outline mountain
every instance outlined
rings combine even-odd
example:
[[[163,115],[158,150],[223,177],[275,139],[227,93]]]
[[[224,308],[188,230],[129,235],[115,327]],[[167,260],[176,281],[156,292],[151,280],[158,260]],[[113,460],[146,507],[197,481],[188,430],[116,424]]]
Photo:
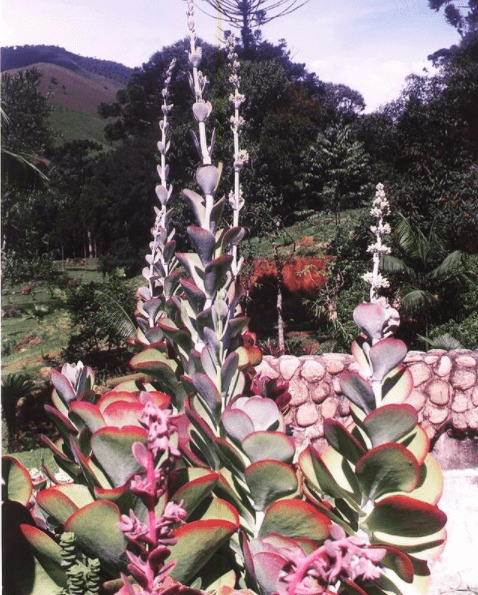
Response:
[[[118,90],[125,88],[134,69],[115,62],[82,57],[55,46],[37,46],[30,45],[19,47],[9,47],[1,48],[1,72],[15,75],[18,71],[34,68],[42,73],[39,89],[53,107],[50,122],[56,134],[57,144],[68,141],[84,139],[99,142],[106,148],[112,146],[104,137],[105,120],[98,115],[98,105],[103,102],[107,103],[115,101]]]
[[[14,76],[18,71],[33,68],[42,73],[39,89],[44,96],[48,96],[48,103],[75,111],[79,111],[94,115],[98,114],[98,105],[102,102],[112,102],[116,100],[116,94],[119,89],[124,88],[124,85],[101,75],[97,75],[93,78],[73,71],[68,68],[49,63],[41,62],[6,70],[4,72]]]
[[[62,48],[55,46],[33,45],[1,47],[1,71],[27,67],[39,63],[49,63],[65,68],[93,80],[107,78],[122,86],[126,86],[132,73],[133,69],[116,62],[85,57],[74,54]]]

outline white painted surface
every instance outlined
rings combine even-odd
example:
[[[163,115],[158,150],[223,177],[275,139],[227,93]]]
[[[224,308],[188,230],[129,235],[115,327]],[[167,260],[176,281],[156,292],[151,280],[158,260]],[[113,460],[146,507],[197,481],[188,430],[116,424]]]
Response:
[[[432,581],[430,595],[455,593],[460,589],[460,595],[466,595],[466,590],[471,589],[478,594],[478,468],[472,469],[444,470],[444,491],[438,507],[446,513],[448,518],[447,527],[448,538],[446,547],[440,559],[432,565],[431,572]]]

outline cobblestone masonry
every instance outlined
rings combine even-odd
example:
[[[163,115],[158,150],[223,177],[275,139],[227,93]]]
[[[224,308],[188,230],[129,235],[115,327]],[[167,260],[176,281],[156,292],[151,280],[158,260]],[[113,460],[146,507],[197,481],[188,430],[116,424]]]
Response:
[[[428,352],[409,352],[404,363],[411,371],[414,381],[414,389],[406,401],[417,409],[419,420],[433,442],[446,429],[451,429],[463,436],[478,434],[478,350],[455,350],[451,351],[433,350]],[[294,428],[294,436],[298,445],[305,445],[311,442],[321,453],[327,445],[323,436],[323,420],[328,417],[334,417],[346,425],[351,421],[349,404],[341,392],[338,377],[345,369],[357,370],[353,356],[342,354],[326,354],[322,356],[283,356],[277,359],[266,355],[257,370],[273,378],[282,377],[289,381],[289,390],[292,396],[291,409],[285,421]]]

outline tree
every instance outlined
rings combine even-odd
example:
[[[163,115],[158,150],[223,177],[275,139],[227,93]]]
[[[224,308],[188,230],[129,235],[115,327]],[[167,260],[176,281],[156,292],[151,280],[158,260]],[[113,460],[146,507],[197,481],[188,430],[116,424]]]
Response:
[[[342,125],[336,124],[328,127],[324,132],[319,134],[316,142],[308,147],[301,155],[302,169],[296,184],[302,192],[309,208],[320,208],[324,199],[329,202],[334,213],[336,224],[340,223],[340,211],[345,201],[350,206],[358,206],[367,191],[371,176],[371,163],[369,155],[365,152],[363,143],[355,138],[355,131],[351,124]]]
[[[456,4],[450,0],[428,0],[428,7],[437,12],[444,7],[444,13],[446,20],[451,26],[455,27],[462,36],[470,32],[478,30],[478,0],[468,0],[464,3]]]
[[[254,45],[257,38],[253,30],[275,19],[289,14],[306,4],[309,0],[205,0],[217,13],[221,14],[227,23],[240,30],[243,48],[246,52],[250,47]]]

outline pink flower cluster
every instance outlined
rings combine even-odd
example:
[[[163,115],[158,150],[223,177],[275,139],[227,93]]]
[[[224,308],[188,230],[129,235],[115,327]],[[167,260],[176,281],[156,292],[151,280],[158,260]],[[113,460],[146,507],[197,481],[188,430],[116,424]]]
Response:
[[[362,581],[376,580],[380,575],[380,568],[379,564],[386,554],[386,550],[382,548],[371,548],[367,536],[347,536],[341,527],[332,524],[330,531],[332,539],[326,540],[323,545],[307,557],[300,548],[288,551],[288,555],[290,562],[282,571],[279,580],[287,589],[278,591],[288,595],[321,595],[329,592],[328,587],[335,585],[339,580]]]

